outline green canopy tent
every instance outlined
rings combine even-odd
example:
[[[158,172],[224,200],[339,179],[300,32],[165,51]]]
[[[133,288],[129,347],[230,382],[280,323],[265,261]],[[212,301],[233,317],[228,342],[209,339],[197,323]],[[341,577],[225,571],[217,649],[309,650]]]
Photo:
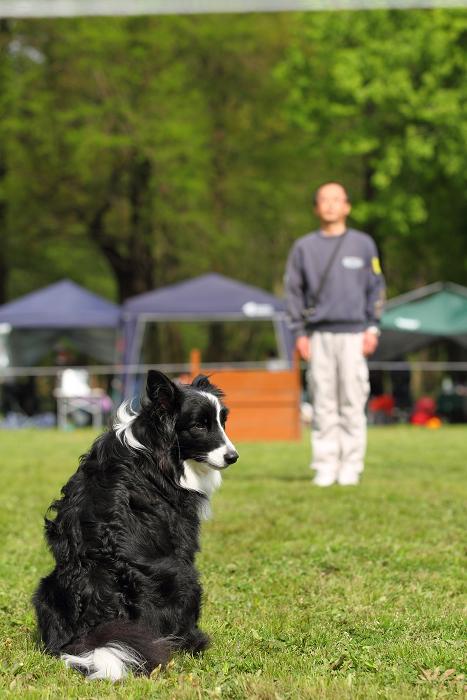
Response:
[[[398,359],[409,352],[415,351],[439,339],[450,339],[467,349],[467,288],[450,282],[438,282],[394,298],[387,303],[381,322],[382,334],[378,350],[371,360],[388,361]]]

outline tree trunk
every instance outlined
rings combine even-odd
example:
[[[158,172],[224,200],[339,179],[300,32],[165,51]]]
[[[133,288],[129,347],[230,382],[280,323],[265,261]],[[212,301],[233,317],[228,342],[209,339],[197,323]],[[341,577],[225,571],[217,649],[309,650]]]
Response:
[[[146,158],[140,161],[136,161],[131,174],[129,197],[131,208],[131,230],[128,248],[128,260],[130,264],[129,277],[131,283],[132,295],[152,290],[155,286],[155,262],[151,240],[153,219],[152,215],[152,206],[150,188],[152,169],[150,161]]]
[[[6,303],[7,299],[8,274],[7,253],[6,229],[7,207],[6,202],[2,197],[0,200],[0,304]],[[0,148],[0,184],[6,175],[5,163],[3,149]]]
[[[152,290],[156,286],[155,273],[155,261],[150,242],[152,218],[150,214],[151,208],[149,184],[151,175],[151,166],[148,160],[137,161],[135,156],[136,165],[132,169],[130,180],[128,196],[131,211],[130,218],[130,232],[126,241],[123,245],[119,245],[118,239],[107,232],[105,228],[105,218],[112,205],[112,200],[118,189],[123,173],[115,173],[111,179],[106,200],[96,212],[88,225],[88,231],[91,238],[95,241],[106,258],[115,276],[117,283],[119,302],[138,294]]]
[[[6,237],[7,215],[7,204],[3,193],[0,199],[0,304],[7,302],[7,292],[9,271],[7,259],[7,244]],[[5,88],[7,68],[7,49],[10,38],[10,29],[9,22],[2,18],[0,21],[0,94],[5,94]],[[5,180],[7,172],[5,154],[5,150],[2,146],[3,139],[0,134],[0,184]],[[4,188],[0,186],[0,191],[4,192]]]
[[[374,170],[365,157],[363,177],[363,197],[365,202],[373,202],[376,198],[376,192],[372,182],[372,179],[374,174]],[[383,269],[384,269],[384,252],[382,248],[382,240],[378,231],[377,223],[375,219],[371,219],[366,222],[365,230],[374,239],[377,246]]]
[[[373,202],[375,199],[375,190],[372,182],[372,178],[374,174],[374,170],[370,165],[366,157],[364,161],[363,180],[363,199],[367,202]],[[365,227],[366,232],[370,234],[376,241],[375,220],[368,220]]]

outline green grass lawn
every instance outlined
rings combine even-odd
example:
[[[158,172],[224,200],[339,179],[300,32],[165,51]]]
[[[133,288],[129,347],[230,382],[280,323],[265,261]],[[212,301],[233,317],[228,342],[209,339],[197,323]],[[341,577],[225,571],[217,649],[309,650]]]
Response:
[[[0,524],[0,697],[57,698],[193,699],[202,698],[308,699],[331,698],[447,698],[464,696],[463,667],[465,630],[462,623],[465,572],[462,548],[465,523],[467,428],[445,427],[437,431],[405,427],[371,428],[366,472],[361,486],[318,489],[310,484],[308,437],[298,444],[239,444],[240,460],[225,476],[223,487],[214,498],[214,518],[203,526],[202,551],[198,560],[205,592],[202,626],[212,637],[212,647],[200,658],[178,654],[168,669],[149,679],[130,678],[116,686],[107,681],[88,682],[57,660],[39,653],[35,640],[35,620],[29,600],[39,578],[52,567],[42,536],[42,518],[47,507],[76,466],[78,456],[91,444],[92,432],[2,432],[1,437]]]

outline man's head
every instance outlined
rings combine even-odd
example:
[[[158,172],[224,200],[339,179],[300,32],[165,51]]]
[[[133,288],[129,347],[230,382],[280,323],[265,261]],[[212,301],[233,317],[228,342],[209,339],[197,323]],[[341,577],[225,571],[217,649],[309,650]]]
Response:
[[[340,223],[345,224],[346,219],[351,210],[351,204],[346,190],[340,183],[334,182],[323,183],[316,191],[313,200],[316,213],[322,223],[327,224],[335,224]]]

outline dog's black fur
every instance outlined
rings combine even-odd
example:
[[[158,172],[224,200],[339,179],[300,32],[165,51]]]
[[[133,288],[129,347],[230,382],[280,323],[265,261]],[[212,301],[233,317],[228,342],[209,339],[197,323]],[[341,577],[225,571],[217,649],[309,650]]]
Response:
[[[49,654],[79,656],[93,652],[96,648],[117,646],[130,651],[139,661],[132,670],[148,674],[159,664],[164,665],[175,648],[197,653],[206,648],[210,640],[198,627],[202,593],[194,560],[197,552],[200,514],[208,496],[183,484],[188,459],[204,468],[221,469],[236,461],[238,455],[222,429],[228,412],[222,402],[222,393],[201,374],[191,385],[177,385],[160,372],[151,371],[148,376],[147,393],[139,413],[129,421],[124,439],[115,428],[101,435],[81,459],[79,468],[62,490],[62,497],[50,506],[56,513],[55,519],[45,519],[46,538],[56,561],[55,569],[41,581],[33,599],[41,637]],[[92,672],[92,665],[83,664],[80,670]]]

